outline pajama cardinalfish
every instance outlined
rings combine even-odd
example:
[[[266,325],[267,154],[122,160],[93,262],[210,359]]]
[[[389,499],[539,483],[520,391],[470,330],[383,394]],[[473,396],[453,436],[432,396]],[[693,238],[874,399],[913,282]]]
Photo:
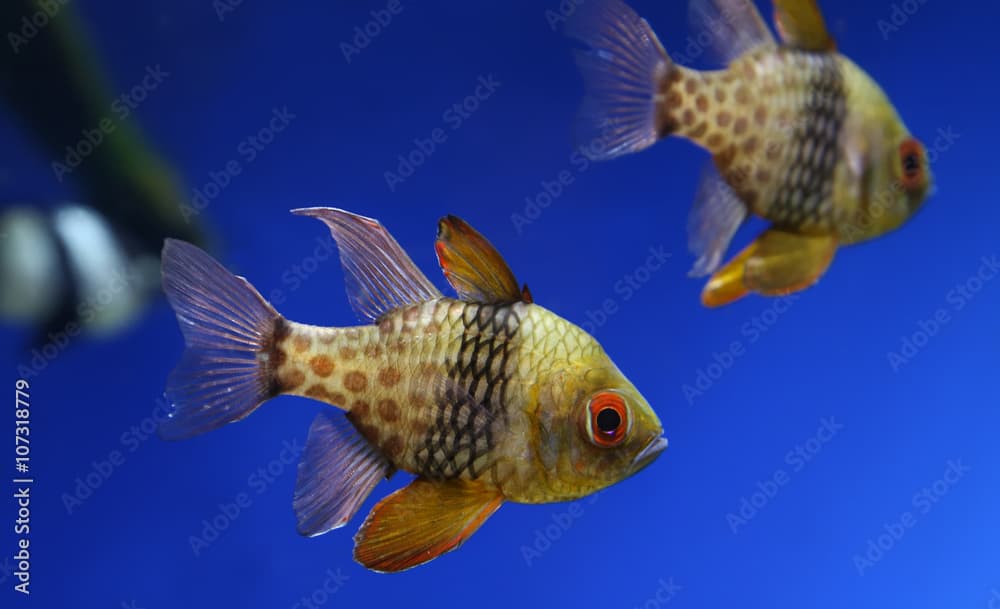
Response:
[[[580,115],[581,138],[593,159],[607,159],[644,149],[670,135],[681,136],[710,151],[714,162],[703,174],[688,226],[690,248],[698,258],[690,274],[711,277],[702,294],[703,304],[714,307],[728,304],[752,292],[764,295],[785,295],[811,286],[827,270],[838,246],[866,241],[898,228],[921,207],[933,186],[925,147],[911,135],[880,86],[857,65],[839,53],[814,0],[774,0],[775,20],[782,42],[778,44],[751,0],[693,0],[690,13],[728,67],[717,71],[697,71],[673,63],[647,22],[619,0],[588,1],[568,25],[567,33],[589,47],[577,54],[589,91]],[[771,226],[720,269],[720,263],[735,233],[751,213],[768,220]]]
[[[234,276],[195,245],[168,239],[162,258],[163,285],[188,347],[166,390],[175,412],[159,428],[164,439],[186,438],[246,417],[262,403],[278,395],[306,396],[344,410],[322,412],[311,426],[299,468],[293,504],[300,534],[314,536],[346,524],[379,481],[402,469],[417,478],[374,506],[355,538],[355,559],[372,570],[394,572],[420,565],[461,545],[503,502],[538,503],[575,500],[627,478],[652,462],[668,445],[656,414],[594,339],[578,327],[535,304],[526,286],[521,289],[502,257],[484,237],[452,215],[441,220],[435,248],[441,267],[459,298],[443,297],[378,221],[331,208],[296,209],[296,213],[325,221],[337,242],[353,309],[372,324],[354,327],[319,327],[287,321],[243,278]]]

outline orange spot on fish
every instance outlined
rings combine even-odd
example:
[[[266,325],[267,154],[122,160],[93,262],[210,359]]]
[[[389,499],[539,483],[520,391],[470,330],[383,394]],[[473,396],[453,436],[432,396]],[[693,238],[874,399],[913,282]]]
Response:
[[[367,386],[367,377],[362,372],[356,371],[349,371],[344,377],[343,384],[351,392],[357,393],[365,390]]]
[[[310,366],[312,370],[316,375],[324,378],[330,376],[334,370],[334,363],[330,358],[324,355],[317,355],[310,359]]]

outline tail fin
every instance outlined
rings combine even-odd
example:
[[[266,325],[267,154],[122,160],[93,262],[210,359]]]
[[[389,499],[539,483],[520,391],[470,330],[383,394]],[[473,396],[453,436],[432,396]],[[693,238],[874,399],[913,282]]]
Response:
[[[164,291],[176,314],[187,348],[180,363],[169,377],[166,394],[175,411],[159,427],[160,436],[169,440],[184,439],[244,418],[262,403],[276,394],[271,367],[268,356],[275,340],[275,332],[282,318],[245,279],[235,276],[199,248],[182,241],[167,239],[162,252],[162,275]]]
[[[591,160],[606,160],[645,149],[673,130],[660,107],[675,66],[647,22],[620,0],[587,0],[567,24],[566,34],[586,45],[588,49],[576,51],[577,63],[584,77],[588,93],[577,119],[577,143]]]

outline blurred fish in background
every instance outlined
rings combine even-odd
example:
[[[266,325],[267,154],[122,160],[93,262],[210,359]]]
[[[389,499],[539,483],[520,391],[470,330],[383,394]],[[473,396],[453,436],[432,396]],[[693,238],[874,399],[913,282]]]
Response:
[[[39,201],[2,201],[10,195],[0,192],[0,315],[0,320],[37,327],[39,342],[54,331],[72,328],[75,335],[108,336],[122,329],[139,316],[158,287],[158,253],[166,236],[206,245],[202,228],[184,215],[186,201],[179,178],[145,138],[133,116],[136,103],[126,95],[116,97],[72,5],[40,0],[5,0],[0,6],[0,30],[7,33],[8,48],[0,53],[0,97],[28,135],[51,161],[53,179],[71,186],[82,203]],[[149,68],[140,87],[155,87],[164,76],[155,68]]]

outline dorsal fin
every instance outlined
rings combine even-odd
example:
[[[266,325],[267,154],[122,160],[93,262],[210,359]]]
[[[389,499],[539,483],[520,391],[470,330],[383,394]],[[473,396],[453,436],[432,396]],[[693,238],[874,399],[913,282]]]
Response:
[[[338,246],[350,303],[358,315],[372,321],[388,311],[404,305],[440,298],[442,294],[416,266],[397,242],[378,221],[339,209],[318,207],[291,210],[296,214],[320,219],[329,227]]]
[[[450,214],[439,221],[435,248],[441,268],[449,282],[462,300],[485,303],[531,301],[531,296],[526,286],[521,290],[513,273],[502,257],[489,241],[463,220]]]
[[[775,22],[778,30],[785,44],[801,50],[820,52],[836,51],[836,42],[828,31],[822,14],[815,0],[774,0]]]
[[[692,0],[689,6],[689,18],[692,28],[700,36],[704,33],[711,37],[710,45],[716,57],[723,65],[727,65],[745,53],[761,46],[776,44],[775,38],[752,0]]]

